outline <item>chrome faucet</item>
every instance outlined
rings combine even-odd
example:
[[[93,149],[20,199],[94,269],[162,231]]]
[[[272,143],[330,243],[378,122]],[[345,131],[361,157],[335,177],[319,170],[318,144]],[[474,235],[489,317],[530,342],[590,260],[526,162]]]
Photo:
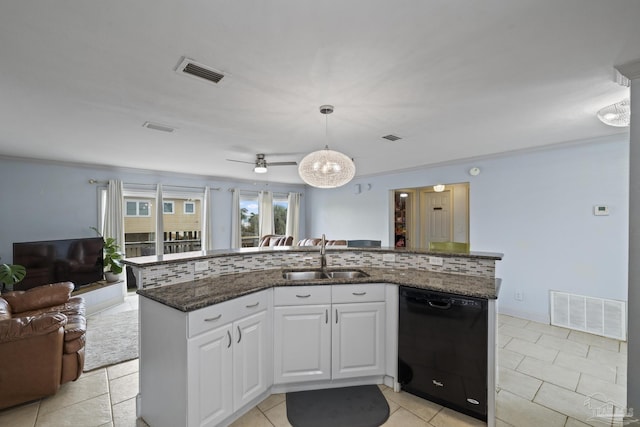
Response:
[[[320,245],[320,250],[321,268],[323,272],[325,271],[327,266],[326,261],[326,239],[325,234],[322,234]]]

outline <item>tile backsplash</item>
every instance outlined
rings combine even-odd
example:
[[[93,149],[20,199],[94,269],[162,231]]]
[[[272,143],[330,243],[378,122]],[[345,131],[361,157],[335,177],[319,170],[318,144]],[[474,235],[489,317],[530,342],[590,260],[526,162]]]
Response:
[[[201,259],[166,263],[144,267],[133,267],[138,270],[137,278],[145,288],[152,288],[212,277],[272,269],[320,268],[320,254],[316,251],[297,251],[293,252],[269,252],[245,254],[234,254],[201,258]],[[442,256],[443,265],[432,265],[428,259],[434,255],[411,253],[394,253],[395,261],[383,261],[384,252],[372,251],[332,251],[328,250],[326,256],[328,268],[365,267],[403,269],[414,269],[491,278],[495,277],[495,259],[459,256]],[[195,263],[208,262],[208,269],[195,272]]]

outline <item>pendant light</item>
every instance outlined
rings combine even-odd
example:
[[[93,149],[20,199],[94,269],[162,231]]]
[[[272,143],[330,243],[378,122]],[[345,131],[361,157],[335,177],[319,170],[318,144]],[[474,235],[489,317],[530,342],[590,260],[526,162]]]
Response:
[[[617,103],[605,107],[598,111],[597,116],[602,122],[610,126],[619,127],[626,127],[630,125],[630,102],[628,98]]]
[[[352,159],[342,153],[328,149],[328,114],[333,113],[334,107],[330,105],[321,105],[320,112],[325,115],[325,122],[327,144],[323,150],[313,152],[305,156],[301,161],[299,165],[299,174],[302,180],[308,185],[319,188],[336,188],[344,185],[353,179],[355,175],[355,165]]]

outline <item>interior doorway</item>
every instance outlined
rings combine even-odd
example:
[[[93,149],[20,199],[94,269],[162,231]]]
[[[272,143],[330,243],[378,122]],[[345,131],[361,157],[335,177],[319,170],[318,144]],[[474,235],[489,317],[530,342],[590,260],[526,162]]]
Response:
[[[393,217],[391,228],[393,239],[397,247],[403,247],[421,249],[428,249],[430,242],[457,242],[469,244],[469,183],[457,183],[433,186],[397,189],[392,191],[393,208],[392,206]],[[405,246],[397,243],[402,241]]]

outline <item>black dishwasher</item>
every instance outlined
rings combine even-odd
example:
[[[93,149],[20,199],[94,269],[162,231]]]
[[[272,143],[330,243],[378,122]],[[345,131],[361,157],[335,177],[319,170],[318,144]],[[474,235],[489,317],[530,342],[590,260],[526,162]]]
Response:
[[[401,286],[399,304],[398,377],[402,389],[410,393],[482,420],[487,421],[487,335],[488,321],[487,300]]]

